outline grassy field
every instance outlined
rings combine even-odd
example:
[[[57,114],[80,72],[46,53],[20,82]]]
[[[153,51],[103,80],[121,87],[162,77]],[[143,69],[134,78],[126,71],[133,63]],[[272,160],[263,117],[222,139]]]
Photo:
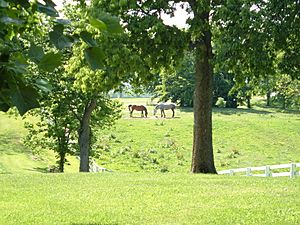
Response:
[[[166,111],[167,119],[153,116],[153,103],[149,99],[137,98],[121,99],[124,104],[123,116],[111,130],[94,129],[95,135],[98,140],[93,147],[98,155],[97,164],[114,171],[125,172],[138,172],[142,171],[163,172],[189,172],[192,148],[193,114],[191,108],[182,108],[176,110],[175,118],[171,118],[171,111]],[[213,131],[215,163],[218,170],[231,168],[277,164],[293,162],[300,162],[300,114],[296,112],[281,111],[277,109],[256,107],[250,110],[242,108],[234,109],[214,109],[213,116]],[[0,173],[11,173],[44,172],[48,166],[55,163],[54,153],[50,151],[42,152],[41,156],[33,156],[30,150],[23,146],[22,139],[26,132],[20,119],[16,120],[2,113],[0,113]],[[127,107],[130,103],[148,105],[149,118],[141,118],[140,113],[135,111],[131,119]],[[78,161],[73,157],[68,157],[72,164],[66,167],[66,172],[78,172]]]
[[[98,155],[97,163],[113,171],[112,173],[78,174],[78,161],[73,157],[68,157],[72,165],[66,165],[66,174],[57,174],[45,173],[47,167],[55,162],[54,152],[44,151],[39,155],[35,155],[21,143],[26,131],[22,126],[23,120],[16,120],[0,112],[0,224],[82,224],[86,225],[115,224],[259,224],[300,224],[300,179],[280,178],[265,178],[234,176],[194,175],[189,173],[192,143],[193,114],[190,108],[177,109],[175,118],[170,118],[171,112],[167,112],[167,119],[153,117],[153,103],[146,99],[122,99],[124,106],[123,116],[111,130],[93,130],[98,140],[93,147]],[[300,122],[299,113],[269,108],[255,107],[249,110],[243,108],[235,109],[213,109],[213,130],[215,161],[218,170],[240,167],[293,162],[300,162]],[[139,104],[149,104],[149,118],[141,118],[137,111],[130,119],[127,107],[128,103]]]
[[[66,224],[100,225],[105,224],[210,224],[215,225],[248,224],[274,224],[278,225],[293,224],[300,224],[300,179],[278,178],[233,177],[212,175],[198,175],[174,173],[119,173],[85,174],[72,173],[74,174],[43,174],[1,175],[0,184],[0,224],[6,225],[25,224],[39,224],[43,225]]]
[[[176,110],[175,118],[170,118],[171,112],[167,112],[168,118],[165,119],[153,117],[153,107],[149,106],[149,114],[148,118],[141,118],[139,112],[134,112],[133,118],[129,118],[129,113],[125,110],[122,119],[118,121],[114,129],[96,132],[100,140],[96,147],[99,151],[100,158],[98,163],[112,170],[129,171],[138,171],[142,170],[153,171],[188,172],[190,167],[192,144],[193,120],[193,114],[191,108],[182,108]],[[216,169],[221,170],[231,168],[295,162],[300,162],[300,114],[268,108],[255,107],[249,110],[244,108],[234,109],[214,109],[213,116],[213,134]],[[126,99],[125,105],[132,103],[150,103],[142,99]]]

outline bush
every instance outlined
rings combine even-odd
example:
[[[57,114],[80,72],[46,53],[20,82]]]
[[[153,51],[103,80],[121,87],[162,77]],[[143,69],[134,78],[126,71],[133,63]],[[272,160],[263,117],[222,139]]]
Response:
[[[224,98],[220,97],[218,97],[218,99],[216,103],[216,106],[220,108],[225,108],[226,106],[226,100],[225,102]]]

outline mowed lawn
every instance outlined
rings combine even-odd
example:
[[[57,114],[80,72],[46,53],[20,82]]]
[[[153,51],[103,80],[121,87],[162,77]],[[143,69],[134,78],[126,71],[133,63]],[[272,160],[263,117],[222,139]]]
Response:
[[[112,173],[84,174],[75,173],[71,174],[45,174],[1,175],[0,184],[0,224],[6,225],[25,224],[39,224],[43,225],[64,224],[83,224],[87,225],[118,224],[225,224],[276,224],[280,225],[291,224],[300,224],[300,179],[280,178],[264,178],[235,176],[201,175],[170,173]]]

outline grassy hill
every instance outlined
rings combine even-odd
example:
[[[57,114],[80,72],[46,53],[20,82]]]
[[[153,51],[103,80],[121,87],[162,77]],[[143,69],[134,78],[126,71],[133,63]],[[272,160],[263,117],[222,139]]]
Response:
[[[182,108],[176,110],[175,118],[170,118],[172,112],[166,111],[167,119],[153,116],[153,106],[148,106],[149,114],[148,118],[141,118],[139,112],[134,111],[133,118],[129,117],[127,106],[129,103],[151,105],[149,99],[133,99],[122,99],[124,106],[123,116],[111,130],[94,129],[95,135],[98,140],[93,147],[98,155],[97,163],[102,166],[114,171],[127,172],[149,171],[158,172],[189,172],[192,148],[193,114],[191,108]],[[299,113],[295,112],[282,111],[270,108],[255,107],[249,110],[244,108],[232,109],[213,109],[213,131],[215,163],[218,170],[231,168],[295,162],[300,162],[300,120]],[[16,119],[0,112],[0,173],[12,173],[45,172],[47,167],[55,163],[55,157],[53,151],[45,151],[38,155],[32,155],[30,150],[23,146],[22,139],[26,133],[21,119]],[[73,157],[68,157],[72,164],[66,167],[66,172],[78,172],[78,161]]]

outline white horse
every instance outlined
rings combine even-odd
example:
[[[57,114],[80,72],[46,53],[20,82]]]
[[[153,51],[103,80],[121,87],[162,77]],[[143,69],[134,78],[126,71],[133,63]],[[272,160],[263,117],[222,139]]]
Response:
[[[175,107],[177,106],[173,103],[161,103],[157,105],[156,105],[154,109],[154,117],[156,114],[158,109],[162,110],[161,111],[161,117],[166,117],[164,110],[168,110],[171,109],[173,113],[172,117],[174,117],[175,111]]]

